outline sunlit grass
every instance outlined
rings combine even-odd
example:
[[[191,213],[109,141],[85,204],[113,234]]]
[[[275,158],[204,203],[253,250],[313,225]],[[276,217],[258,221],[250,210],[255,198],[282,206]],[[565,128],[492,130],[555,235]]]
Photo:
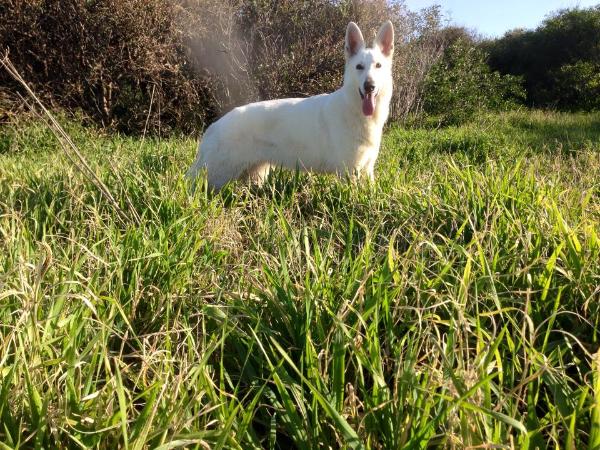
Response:
[[[521,112],[486,117],[462,127],[435,130],[390,128],[386,135],[373,186],[343,183],[332,177],[278,172],[262,187],[234,185],[213,196],[200,189],[192,194],[182,175],[195,154],[195,138],[141,139],[105,135],[68,122],[66,128],[126,212],[129,201],[140,216],[140,225],[123,223],[92,184],[73,170],[48,131],[36,121],[23,121],[0,130],[0,439],[2,448],[367,448],[598,448],[600,441],[600,377],[597,363],[600,293],[600,116]]]

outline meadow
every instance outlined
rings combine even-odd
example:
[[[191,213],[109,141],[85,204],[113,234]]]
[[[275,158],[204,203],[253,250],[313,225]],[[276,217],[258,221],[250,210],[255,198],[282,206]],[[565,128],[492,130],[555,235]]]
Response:
[[[214,195],[201,181],[193,193],[183,176],[196,151],[196,137],[143,138],[109,134],[64,118],[61,123],[119,206],[109,203],[92,181],[76,170],[46,125],[38,119],[22,117],[0,127],[0,449],[27,448],[171,449],[178,448],[418,449],[429,448],[600,449],[600,113],[568,114],[525,110],[499,114],[483,114],[467,125],[446,128],[389,126],[376,169],[377,183],[349,183],[331,176],[278,171],[262,187],[235,184]]]

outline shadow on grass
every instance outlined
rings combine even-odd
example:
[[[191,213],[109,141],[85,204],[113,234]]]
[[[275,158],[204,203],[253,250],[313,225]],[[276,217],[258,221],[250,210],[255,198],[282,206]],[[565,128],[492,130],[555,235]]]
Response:
[[[520,132],[524,142],[535,148],[546,149],[558,149],[570,153],[587,147],[600,149],[600,113],[584,114],[568,114],[538,112],[534,114],[520,115],[514,115],[509,118],[509,124]]]

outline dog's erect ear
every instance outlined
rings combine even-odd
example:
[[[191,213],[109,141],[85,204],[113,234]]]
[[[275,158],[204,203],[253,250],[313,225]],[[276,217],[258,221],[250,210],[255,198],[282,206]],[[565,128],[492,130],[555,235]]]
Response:
[[[345,50],[346,58],[348,59],[355,55],[359,50],[363,48],[365,44],[364,39],[362,33],[359,28],[354,22],[350,22],[347,27],[346,33],[345,44]]]
[[[378,33],[375,41],[375,45],[377,45],[385,56],[389,58],[393,55],[394,47],[394,31],[392,23],[388,20],[381,26]]]

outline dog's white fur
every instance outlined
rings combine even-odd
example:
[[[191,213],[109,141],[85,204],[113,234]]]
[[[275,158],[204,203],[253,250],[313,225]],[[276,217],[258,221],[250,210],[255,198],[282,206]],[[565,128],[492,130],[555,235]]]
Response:
[[[228,182],[245,174],[251,178],[262,180],[273,166],[337,173],[337,175],[366,173],[370,179],[374,180],[374,165],[378,156],[383,128],[388,116],[392,90],[392,60],[394,44],[394,33],[392,24],[388,21],[381,26],[372,48],[366,48],[362,33],[355,23],[350,22],[346,30],[345,49],[346,61],[343,86],[335,92],[301,99],[297,98],[259,102],[235,108],[209,127],[203,137],[195,160],[188,172],[188,177],[195,178],[203,167],[207,169],[209,186],[218,189]],[[366,90],[371,89],[376,100],[365,99]],[[374,105],[363,106],[373,100]]]

